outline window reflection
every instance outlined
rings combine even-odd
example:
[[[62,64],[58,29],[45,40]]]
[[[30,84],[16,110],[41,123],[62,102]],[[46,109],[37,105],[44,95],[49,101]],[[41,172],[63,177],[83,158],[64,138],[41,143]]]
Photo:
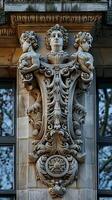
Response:
[[[7,88],[5,89],[0,89],[0,136],[9,136],[7,135],[12,136],[13,134],[13,129],[14,121],[13,123],[14,115],[14,90],[12,89]]]
[[[14,182],[14,150],[13,146],[0,146],[0,190],[6,190],[15,189],[13,188]]]
[[[112,197],[102,197],[104,198],[99,198],[99,200],[112,200]]]
[[[15,198],[11,197],[0,197],[0,200],[15,200]]]
[[[100,89],[98,90],[99,104],[99,135],[102,136],[112,136],[112,89],[106,88],[102,88],[104,89]]]
[[[99,189],[112,190],[112,146],[103,146],[105,147],[100,147],[99,150],[98,161],[99,159]]]

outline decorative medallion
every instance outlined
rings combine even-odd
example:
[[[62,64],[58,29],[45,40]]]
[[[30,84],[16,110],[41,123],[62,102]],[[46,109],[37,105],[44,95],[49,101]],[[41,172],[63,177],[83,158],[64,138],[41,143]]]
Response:
[[[66,158],[60,155],[54,155],[50,157],[49,157],[46,162],[46,170],[49,175],[53,177],[57,177],[58,178],[63,176],[67,173],[69,166],[68,162]]]

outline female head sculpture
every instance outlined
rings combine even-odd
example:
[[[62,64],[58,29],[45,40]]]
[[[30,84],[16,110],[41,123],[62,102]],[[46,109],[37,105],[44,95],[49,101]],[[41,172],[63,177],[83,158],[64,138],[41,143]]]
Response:
[[[93,40],[93,39],[90,33],[86,32],[78,32],[80,33],[76,34],[75,39],[75,44],[74,45],[76,49],[79,49],[83,51],[88,52],[91,46],[91,44]]]
[[[45,39],[46,43],[47,50],[48,49],[52,51],[50,52],[58,52],[63,51],[63,47],[64,48],[67,46],[68,42],[68,34],[67,30],[63,27],[57,24],[56,25],[47,31],[47,34]]]
[[[36,33],[32,31],[27,31],[23,33],[22,34],[20,38],[20,42],[23,52],[26,52],[31,50],[32,48],[35,52],[38,48],[38,38]]]

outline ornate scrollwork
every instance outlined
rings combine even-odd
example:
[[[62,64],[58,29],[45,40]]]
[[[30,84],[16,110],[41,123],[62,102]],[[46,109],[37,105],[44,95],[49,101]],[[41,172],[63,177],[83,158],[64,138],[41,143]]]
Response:
[[[77,52],[71,55],[64,51],[62,47],[66,46],[68,39],[68,33],[66,29],[59,25],[56,25],[47,31],[46,40],[47,47],[51,50],[45,59],[37,52],[38,38],[34,32],[26,32],[22,34],[20,41],[23,49],[23,53],[19,60],[19,68],[27,88],[34,99],[34,104],[29,107],[27,111],[31,125],[33,126],[33,135],[35,140],[33,142],[33,151],[30,156],[36,164],[37,176],[49,187],[49,191],[52,197],[62,197],[67,189],[65,187],[77,179],[79,163],[84,162],[85,155],[82,151],[81,145],[83,144],[82,137],[82,131],[81,127],[85,120],[86,112],[83,106],[78,101],[80,95],[83,95],[84,91],[88,89],[93,78],[93,59],[91,54],[87,52],[89,50],[92,40],[90,33],[80,32],[75,36],[75,47],[77,48]]]

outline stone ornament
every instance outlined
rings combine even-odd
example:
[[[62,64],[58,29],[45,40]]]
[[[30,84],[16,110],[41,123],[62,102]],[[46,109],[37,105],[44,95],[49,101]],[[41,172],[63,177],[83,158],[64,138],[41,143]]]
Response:
[[[58,14],[56,13],[53,15],[52,15],[48,13],[45,15],[41,13],[42,14],[36,13],[30,13],[30,15],[29,16],[24,13],[25,12],[21,13],[17,12],[19,13],[11,13],[11,24],[14,26],[18,24],[26,23],[26,24],[49,23],[65,23],[69,24],[73,23],[74,24],[87,23],[91,24],[95,23],[95,24],[102,21],[103,17],[102,13],[97,13],[99,12],[93,14],[88,12],[89,13],[71,13],[70,17],[67,13],[62,13]],[[13,1],[15,0],[11,0]]]
[[[64,194],[67,186],[77,179],[79,164],[85,160],[85,154],[82,150],[82,124],[84,123],[86,112],[83,106],[78,101],[80,98],[89,87],[93,78],[93,56],[88,52],[93,39],[90,33],[80,32],[75,36],[75,44],[76,52],[71,55],[64,51],[68,43],[69,36],[68,35],[68,31],[63,27],[57,24],[55,26],[48,30],[45,40],[46,42],[46,46],[50,51],[46,57],[41,56],[38,52],[38,37],[36,33],[27,31],[21,35],[20,41],[23,51],[23,53],[19,60],[19,69],[26,88],[33,97],[34,99],[34,104],[29,107],[27,111],[31,125],[33,126],[32,136],[34,137],[33,146],[33,151],[30,155],[30,159],[36,164],[37,177],[45,184],[49,187],[49,191],[52,197],[62,197]]]

